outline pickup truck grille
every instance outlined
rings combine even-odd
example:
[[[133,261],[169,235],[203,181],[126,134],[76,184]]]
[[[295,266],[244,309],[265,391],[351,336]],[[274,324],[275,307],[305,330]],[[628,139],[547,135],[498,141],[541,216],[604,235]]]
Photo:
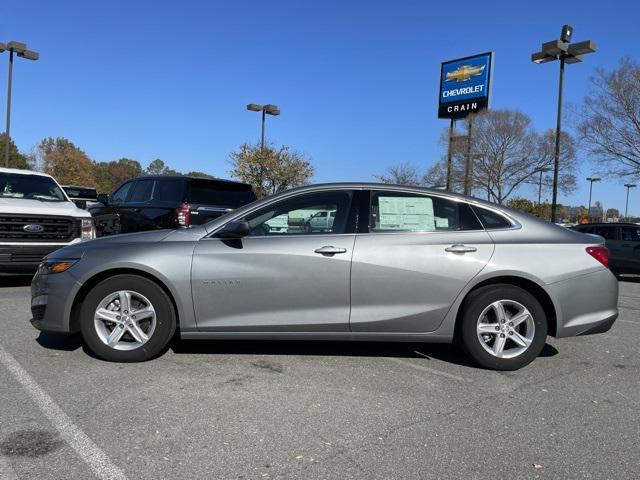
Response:
[[[32,216],[0,214],[0,242],[39,242],[66,243],[79,236],[79,223],[72,218],[52,216]]]

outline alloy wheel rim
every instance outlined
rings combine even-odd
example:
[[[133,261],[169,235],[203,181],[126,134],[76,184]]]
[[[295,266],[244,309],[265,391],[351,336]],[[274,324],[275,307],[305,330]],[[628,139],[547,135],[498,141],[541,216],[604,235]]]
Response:
[[[478,340],[485,351],[497,358],[514,358],[525,352],[530,346],[533,341],[535,333],[535,324],[532,315],[525,306],[516,301],[504,299],[496,301],[488,305],[479,316],[476,327]]]
[[[126,351],[136,349],[147,343],[154,333],[157,321],[154,307],[146,297],[136,291],[122,290],[107,295],[98,305],[94,314],[94,325],[97,335],[104,344],[113,349]]]

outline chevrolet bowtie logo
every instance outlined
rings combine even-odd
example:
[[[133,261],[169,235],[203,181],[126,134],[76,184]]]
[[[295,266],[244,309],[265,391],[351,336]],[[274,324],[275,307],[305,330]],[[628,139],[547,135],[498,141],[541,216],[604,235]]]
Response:
[[[464,82],[469,80],[473,76],[478,76],[482,74],[485,68],[485,65],[474,66],[468,65],[462,65],[455,70],[447,73],[445,81],[449,81]]]

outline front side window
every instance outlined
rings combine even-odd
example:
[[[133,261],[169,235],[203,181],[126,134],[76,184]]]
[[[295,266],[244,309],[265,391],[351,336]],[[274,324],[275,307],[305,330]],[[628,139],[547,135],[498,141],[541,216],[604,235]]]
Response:
[[[0,198],[8,198],[31,199],[42,201],[59,202],[67,201],[63,192],[52,178],[38,175],[7,173],[0,173]]]
[[[245,219],[250,225],[250,236],[308,235],[321,234],[339,234],[346,233],[352,197],[352,192],[348,191],[305,194],[264,207],[248,215]]]
[[[125,203],[128,194],[131,189],[133,182],[128,182],[121,186],[112,196],[111,201],[114,203]]]
[[[146,202],[150,200],[153,190],[154,184],[154,180],[141,180],[136,182],[135,181],[135,186],[131,195],[129,202],[134,203]]]
[[[622,240],[625,241],[631,241],[633,242],[640,241],[640,227],[625,226],[621,228]]]
[[[445,199],[440,197],[400,192],[374,192],[372,197],[370,226],[373,232],[413,232],[482,230],[482,227],[468,204]]]

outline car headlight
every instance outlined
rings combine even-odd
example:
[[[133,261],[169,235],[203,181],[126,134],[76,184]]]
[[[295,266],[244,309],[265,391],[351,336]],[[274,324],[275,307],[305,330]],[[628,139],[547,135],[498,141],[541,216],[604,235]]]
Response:
[[[70,268],[76,263],[77,263],[78,259],[53,259],[49,260],[43,260],[38,267],[37,273],[42,275],[58,273],[61,273],[68,270]]]
[[[96,238],[95,229],[93,219],[81,219],[81,240],[90,240]]]

